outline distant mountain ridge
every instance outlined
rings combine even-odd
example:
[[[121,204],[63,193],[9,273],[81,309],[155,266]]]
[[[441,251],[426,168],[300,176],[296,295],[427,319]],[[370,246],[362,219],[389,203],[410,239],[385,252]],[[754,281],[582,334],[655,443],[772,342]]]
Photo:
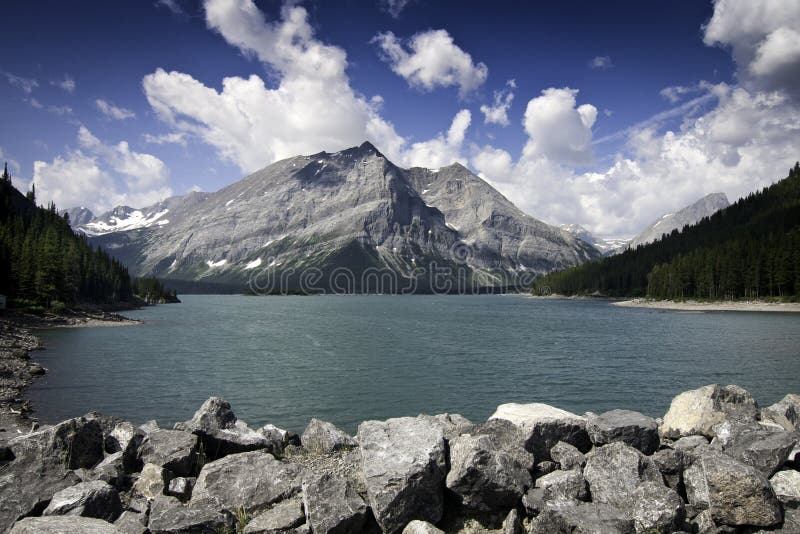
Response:
[[[665,234],[669,234],[674,230],[681,230],[684,226],[697,223],[704,217],[709,217],[721,209],[728,207],[730,203],[725,193],[718,192],[707,195],[688,206],[674,213],[666,214],[654,222],[643,231],[632,239],[629,246],[635,248],[640,245],[650,243],[658,239]]]
[[[469,283],[471,287],[507,287],[524,278],[529,284],[536,275],[582,263],[600,256],[595,248],[566,232],[526,215],[487,183],[457,163],[437,170],[397,167],[368,142],[363,145],[331,154],[324,152],[281,160],[214,193],[195,193],[171,198],[142,210],[122,206],[77,227],[96,245],[101,245],[139,276],[154,276],[174,281],[223,284],[239,290],[252,284],[254,276],[281,277],[287,286],[303,285],[300,276],[312,276],[330,281],[338,268],[353,274],[349,291],[402,291],[401,284],[414,279],[418,291],[434,290],[430,276],[436,268],[457,269],[464,280],[449,279],[448,283]],[[394,287],[381,287],[381,282],[364,284],[364,276],[374,271],[394,276]]]

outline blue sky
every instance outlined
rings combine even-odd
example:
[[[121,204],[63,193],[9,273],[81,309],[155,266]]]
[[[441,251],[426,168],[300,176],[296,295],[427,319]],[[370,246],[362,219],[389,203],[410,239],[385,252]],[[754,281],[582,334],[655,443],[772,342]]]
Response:
[[[367,137],[398,164],[438,167],[456,160],[468,165],[529,213],[551,223],[579,223],[602,235],[630,235],[656,217],[718,189],[733,199],[781,177],[800,153],[796,68],[800,66],[800,9],[793,0],[641,2],[503,2],[387,1],[300,2],[213,0],[42,2],[12,0],[4,3],[4,45],[0,50],[1,153],[21,187],[36,182],[42,200],[54,200],[62,207],[80,204],[102,211],[120,203],[142,206],[191,189],[215,190],[284,156],[345,148]],[[746,30],[738,29],[740,20],[754,21]]]

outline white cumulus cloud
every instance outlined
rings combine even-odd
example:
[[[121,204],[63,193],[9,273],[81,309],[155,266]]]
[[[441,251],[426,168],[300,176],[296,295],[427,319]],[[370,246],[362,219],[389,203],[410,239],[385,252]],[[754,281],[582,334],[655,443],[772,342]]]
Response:
[[[494,99],[492,105],[481,105],[480,110],[484,115],[486,124],[498,124],[502,126],[509,126],[508,113],[514,98],[514,90],[516,87],[516,82],[512,79],[507,82],[505,88],[499,91],[494,91]]]
[[[279,20],[269,21],[251,0],[205,0],[206,23],[228,42],[267,65],[277,74],[274,84],[269,86],[260,76],[254,74],[246,78],[235,76],[224,78],[221,91],[205,85],[187,73],[159,69],[143,78],[144,93],[155,113],[172,128],[172,133],[192,136],[215,148],[220,158],[236,165],[244,172],[251,172],[282,158],[324,150],[335,151],[369,140],[376,144],[388,157],[399,164],[424,163],[421,154],[427,153],[438,162],[442,156],[422,149],[424,141],[411,147],[410,141],[398,134],[391,123],[379,115],[383,99],[378,95],[368,98],[353,90],[346,72],[347,56],[343,49],[323,42],[316,38],[305,8],[288,3],[283,6]]]
[[[597,116],[597,109],[591,104],[576,105],[577,90],[566,88],[550,88],[542,91],[541,96],[531,99],[528,103],[524,117],[524,127],[529,139],[524,150],[527,157],[545,157],[556,162],[563,163],[586,164],[592,160],[592,128]]]
[[[414,35],[404,43],[390,31],[378,34],[374,39],[380,49],[382,57],[394,72],[403,78],[413,87],[428,91],[440,87],[458,86],[460,95],[464,96],[480,86],[487,80],[488,68],[484,63],[474,63],[471,55],[456,45],[453,39],[445,29],[423,31]]]

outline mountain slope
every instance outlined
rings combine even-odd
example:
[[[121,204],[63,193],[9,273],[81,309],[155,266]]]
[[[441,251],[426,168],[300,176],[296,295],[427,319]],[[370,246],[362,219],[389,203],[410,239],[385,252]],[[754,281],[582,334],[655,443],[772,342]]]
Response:
[[[561,224],[559,228],[573,235],[579,239],[591,245],[596,249],[604,256],[608,256],[616,254],[626,249],[631,242],[631,238],[601,238],[594,235],[583,227],[577,224]]]
[[[674,213],[666,214],[653,223],[632,239],[629,247],[633,249],[640,245],[651,243],[665,234],[669,234],[674,230],[681,230],[684,226],[695,224],[703,218],[710,216],[714,213],[731,205],[725,193],[712,193],[700,199],[694,203]]]
[[[171,199],[142,210],[131,225],[133,211],[125,211],[126,218],[92,222],[80,228],[127,265],[134,273],[176,280],[221,284],[240,290],[248,284],[258,286],[258,290],[275,290],[276,278],[284,287],[318,285],[320,290],[336,287],[336,270],[348,270],[339,278],[346,291],[437,291],[431,273],[438,268],[450,269],[446,280],[483,287],[515,285],[521,274],[541,273],[578,264],[598,256],[595,250],[568,234],[525,215],[482,180],[458,164],[435,171],[417,168],[407,170],[396,167],[368,142],[356,147],[333,154],[324,153],[290,158],[275,163],[215,193],[197,193]]]
[[[598,293],[610,296],[648,296],[654,298],[757,298],[767,296],[800,298],[800,162],[790,172],[788,177],[721,210],[680,232],[676,229],[662,239],[602,260],[548,275],[537,280],[534,291],[539,293],[586,294]]]

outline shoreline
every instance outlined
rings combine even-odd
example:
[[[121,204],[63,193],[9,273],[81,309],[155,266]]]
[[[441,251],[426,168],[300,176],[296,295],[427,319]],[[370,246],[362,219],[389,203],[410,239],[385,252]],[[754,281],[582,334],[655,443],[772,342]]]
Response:
[[[131,319],[118,314],[97,309],[89,311],[71,310],[62,314],[46,314],[41,316],[23,313],[15,310],[4,310],[0,315],[0,387],[0,444],[20,435],[30,432],[38,427],[39,421],[25,396],[25,391],[35,379],[45,375],[49,371],[32,358],[32,352],[46,348],[33,331],[50,328],[118,327],[142,325],[143,321]]]
[[[610,305],[622,307],[645,308],[670,311],[699,312],[756,312],[779,313],[800,313],[800,303],[753,301],[716,301],[704,302],[691,300],[683,301],[676,301],[641,299],[626,300],[613,302]]]

